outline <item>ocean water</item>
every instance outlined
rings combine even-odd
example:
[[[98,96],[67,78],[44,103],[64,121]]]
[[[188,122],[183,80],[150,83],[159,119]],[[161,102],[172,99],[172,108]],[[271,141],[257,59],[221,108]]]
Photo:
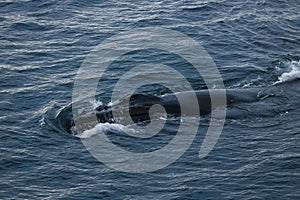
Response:
[[[296,0],[251,0],[161,1],[101,1],[85,0],[49,1],[12,0],[0,2],[0,88],[0,138],[0,195],[1,199],[249,199],[300,199],[299,99],[296,93],[283,92],[286,98],[281,99],[280,106],[289,108],[270,116],[246,116],[232,120],[226,120],[221,136],[212,151],[205,158],[198,158],[199,149],[208,125],[205,120],[200,124],[198,133],[189,149],[177,161],[162,169],[147,173],[127,173],[110,168],[93,157],[78,138],[59,129],[55,124],[57,114],[72,102],[72,94],[76,74],[87,56],[97,45],[114,35],[138,28],[160,27],[180,32],[200,43],[213,59],[222,76],[226,88],[268,87],[278,81],[287,82],[299,78],[300,62],[300,3]],[[116,80],[131,66],[141,63],[162,63],[172,65],[177,69],[188,69],[187,64],[162,52],[154,50],[128,55],[113,63],[113,71],[108,72],[107,77],[97,88],[98,98],[105,104],[110,103],[109,95]],[[166,144],[173,137],[172,132],[174,127],[170,125],[166,135],[162,134],[153,141],[137,144],[130,140],[125,140],[122,147],[148,151]],[[193,71],[187,70],[185,75],[195,89],[205,89],[205,84],[201,78],[193,76]],[[116,143],[123,143],[113,133],[121,130],[111,130],[115,125],[102,125],[100,132],[107,132]],[[141,89],[157,95],[164,93],[159,87],[149,85]]]

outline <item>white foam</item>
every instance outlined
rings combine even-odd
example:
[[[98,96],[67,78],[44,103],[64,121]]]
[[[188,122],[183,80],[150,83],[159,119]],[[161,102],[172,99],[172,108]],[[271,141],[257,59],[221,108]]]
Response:
[[[78,137],[82,139],[87,138],[89,138],[95,135],[100,134],[106,133],[109,132],[123,132],[127,133],[132,132],[137,132],[133,129],[129,128],[126,126],[119,124],[102,123],[98,123],[94,128],[86,130],[80,134],[77,134],[76,137]]]
[[[39,120],[40,124],[41,127],[45,125],[46,124],[44,116],[43,115],[42,119]]]
[[[278,81],[276,82],[275,83],[275,84],[282,83],[295,80],[299,78],[300,78],[300,61],[296,62],[297,61],[291,61],[288,66],[291,70],[289,72],[285,72],[278,77]]]
[[[108,107],[112,107],[113,105],[112,101],[111,103],[110,101],[107,105]]]
[[[98,107],[103,105],[103,102],[99,100],[94,100],[94,102],[91,102],[93,106],[93,110],[96,110]]]

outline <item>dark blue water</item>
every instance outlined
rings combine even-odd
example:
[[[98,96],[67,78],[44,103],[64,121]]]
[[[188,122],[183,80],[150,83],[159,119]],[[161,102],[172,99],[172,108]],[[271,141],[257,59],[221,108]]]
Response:
[[[182,157],[164,169],[144,174],[125,173],[108,168],[91,156],[79,139],[57,129],[51,124],[60,110],[72,102],[72,92],[75,76],[85,58],[94,47],[115,34],[136,28],[157,26],[179,31],[199,42],[212,57],[220,72],[227,88],[239,88],[272,85],[283,73],[293,71],[292,76],[299,76],[300,44],[300,3],[296,0],[266,0],[244,1],[240,0],[178,1],[84,1],[12,1],[0,1],[0,87],[1,150],[0,171],[0,197],[4,199],[39,199],[43,198],[64,199],[218,199],[300,199],[300,189],[299,108],[266,117],[252,117],[227,121],[221,136],[213,150],[207,157],[199,160],[198,153],[207,124],[202,124],[192,145]],[[161,60],[167,63],[176,63],[172,58],[158,57],[152,53],[150,57],[129,57],[130,62],[122,59],[115,63],[121,73],[132,63],[148,58],[147,62]],[[204,88],[203,81],[188,77],[196,89]],[[105,86],[99,85],[99,93],[107,94],[111,90],[108,79]],[[281,104],[299,105],[295,99]],[[104,94],[101,100],[109,102]],[[157,88],[149,88],[157,92]]]

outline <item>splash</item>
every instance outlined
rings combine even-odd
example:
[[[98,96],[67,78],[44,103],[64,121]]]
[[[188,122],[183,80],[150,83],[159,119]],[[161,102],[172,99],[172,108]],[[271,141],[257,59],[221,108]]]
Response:
[[[282,83],[292,81],[297,79],[300,78],[300,61],[296,62],[298,61],[293,61],[289,62],[287,67],[291,70],[289,72],[285,72],[281,74],[278,78],[278,82],[277,80],[274,84]]]
[[[99,107],[103,105],[103,102],[99,100],[95,100],[92,102],[90,103],[94,106],[92,106],[93,110],[95,110]]]
[[[95,135],[100,134],[106,133],[109,132],[124,132],[126,133],[135,132],[137,131],[126,126],[119,124],[102,123],[98,123],[94,128],[86,130],[80,134],[74,135],[77,137],[81,139],[89,138]]]
[[[39,120],[40,124],[41,128],[42,127],[46,124],[45,119],[45,117],[43,115],[42,118]]]

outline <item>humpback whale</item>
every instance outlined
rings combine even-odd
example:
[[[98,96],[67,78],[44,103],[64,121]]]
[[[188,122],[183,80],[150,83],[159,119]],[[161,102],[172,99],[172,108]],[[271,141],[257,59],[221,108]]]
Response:
[[[86,125],[86,128],[91,128],[98,123],[119,123],[126,125],[131,122],[137,123],[142,122],[146,122],[150,120],[149,111],[153,105],[161,105],[165,110],[168,115],[177,116],[181,115],[180,105],[177,98],[178,96],[184,98],[184,104],[189,105],[189,97],[192,93],[196,94],[199,106],[200,115],[209,115],[212,111],[211,97],[218,98],[218,96],[225,93],[226,97],[226,119],[242,118],[249,116],[273,116],[280,113],[288,112],[298,106],[291,102],[298,102],[300,94],[300,79],[292,81],[277,84],[267,87],[260,87],[233,89],[225,89],[225,91],[220,89],[209,90],[189,91],[181,92],[176,94],[169,94],[158,96],[147,94],[134,94],[131,96],[120,101],[112,106],[99,106],[89,115],[84,115],[77,120]],[[75,125],[72,113],[72,104],[60,111],[57,116],[59,126],[68,133],[72,133],[72,129]],[[129,123],[122,118],[123,114],[129,111],[131,119]],[[192,108],[187,114],[190,115],[195,115]],[[292,97],[296,101],[290,101]]]

